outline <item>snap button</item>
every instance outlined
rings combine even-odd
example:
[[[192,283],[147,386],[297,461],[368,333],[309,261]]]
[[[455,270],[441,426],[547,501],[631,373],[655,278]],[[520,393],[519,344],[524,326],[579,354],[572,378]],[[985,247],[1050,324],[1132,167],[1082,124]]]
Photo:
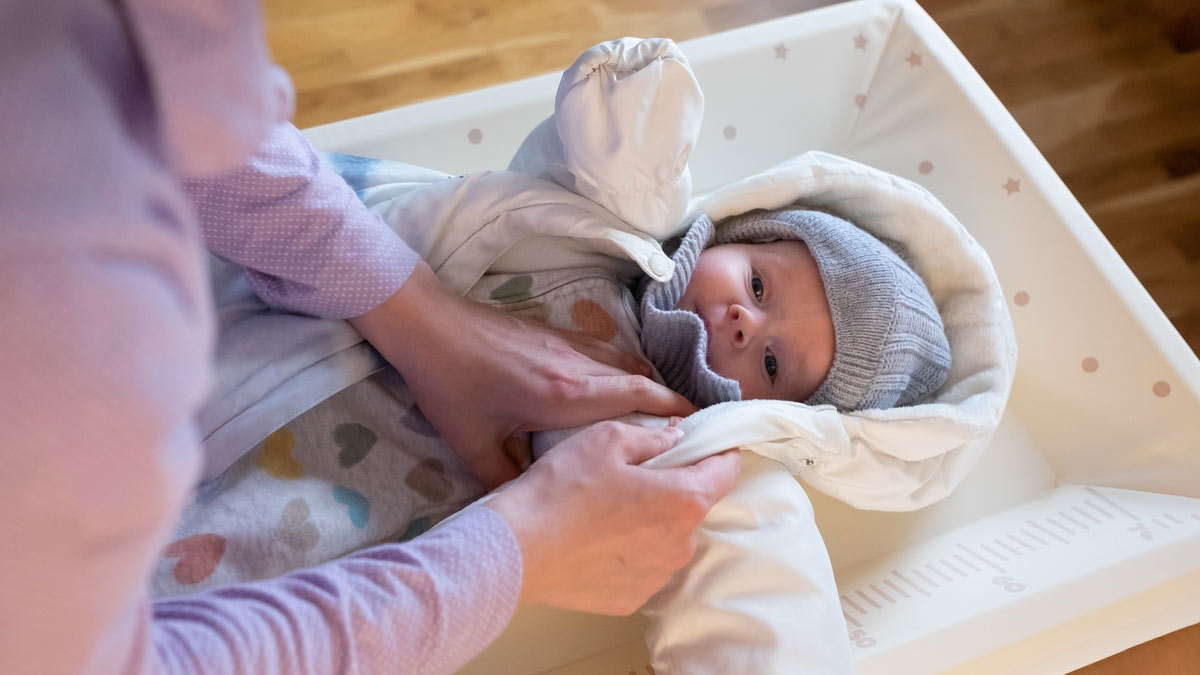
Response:
[[[662,276],[666,275],[671,269],[671,262],[667,257],[661,254],[654,254],[649,261],[649,265],[650,269],[655,275]]]

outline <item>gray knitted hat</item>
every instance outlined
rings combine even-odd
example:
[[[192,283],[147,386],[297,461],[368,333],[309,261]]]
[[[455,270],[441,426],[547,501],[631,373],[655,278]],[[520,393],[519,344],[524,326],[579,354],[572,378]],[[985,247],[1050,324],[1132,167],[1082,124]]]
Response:
[[[707,246],[734,243],[761,243],[789,239],[804,241],[817,264],[833,319],[835,335],[835,356],[827,378],[804,404],[833,404],[840,412],[910,405],[935,392],[946,380],[950,364],[950,351],[938,310],[919,276],[887,245],[845,220],[819,211],[790,209],[778,211],[754,211],[728,219],[715,228],[705,215],[697,217],[672,258],[678,266],[668,283],[649,282],[642,297],[642,348],[670,386],[700,406],[741,398],[737,382],[717,375],[706,366],[707,340],[701,320],[690,312],[674,309],[691,277],[701,250]]]

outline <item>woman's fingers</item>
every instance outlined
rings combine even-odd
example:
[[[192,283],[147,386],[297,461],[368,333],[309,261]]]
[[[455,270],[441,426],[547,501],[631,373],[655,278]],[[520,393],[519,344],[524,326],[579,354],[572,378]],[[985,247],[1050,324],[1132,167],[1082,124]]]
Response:
[[[588,381],[591,390],[589,394],[595,405],[608,412],[608,419],[634,412],[640,412],[665,417],[679,416],[686,417],[697,411],[697,407],[680,394],[647,378],[637,375],[617,375],[607,378],[593,378]]]
[[[476,477],[489,488],[494,488],[520,475],[521,471],[511,456],[505,452],[502,445],[489,444],[477,445],[464,444],[456,446],[452,444],[451,447],[470,447],[475,448],[479,451],[463,453],[462,457]]]
[[[378,307],[351,322],[400,372],[425,416],[482,480],[493,486],[516,475],[516,468],[501,449],[503,439],[514,432],[571,427],[636,412],[665,416],[690,414],[696,409],[685,398],[642,375],[650,373],[649,365],[601,340],[515,317],[462,298],[444,288],[427,265],[420,264],[400,290]]]
[[[650,429],[608,422],[591,427],[557,445],[534,464],[526,475],[484,505],[508,521],[521,548],[523,564],[522,602],[539,602],[563,608],[618,615],[633,612],[668,581],[673,573],[689,560],[694,550],[691,534],[707,511],[734,484],[738,459],[722,455],[685,469],[648,469],[635,465],[637,459],[657,455],[676,444],[678,434],[669,429]]]

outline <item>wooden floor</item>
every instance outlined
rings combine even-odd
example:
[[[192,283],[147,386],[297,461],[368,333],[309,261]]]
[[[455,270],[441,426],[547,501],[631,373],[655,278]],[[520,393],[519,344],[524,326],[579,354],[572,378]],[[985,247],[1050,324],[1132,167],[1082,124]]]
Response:
[[[1190,345],[1200,351],[1200,3],[1193,0],[926,0],[921,3],[966,55],[1055,168]],[[296,124],[305,127],[565,68],[586,46],[622,35],[665,36],[679,41],[832,3],[832,0],[265,0],[268,39],[276,60],[291,73],[298,92]],[[1199,624],[1132,649],[1077,672],[1088,675],[1200,674],[1200,628]]]

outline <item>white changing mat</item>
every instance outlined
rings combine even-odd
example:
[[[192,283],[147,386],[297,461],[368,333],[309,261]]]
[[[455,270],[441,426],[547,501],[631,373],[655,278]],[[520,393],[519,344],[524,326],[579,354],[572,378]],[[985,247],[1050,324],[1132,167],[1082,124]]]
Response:
[[[913,1],[868,0],[836,6],[683,44],[708,103],[692,165],[694,191],[709,192],[813,148],[842,155],[919,182],[943,201],[991,255],[1013,318],[1022,354],[1008,411],[988,450],[954,495],[912,514],[859,512],[810,491],[819,527],[827,540],[858,672],[1063,672],[1200,619],[1200,364],[1037,151],[943,33]],[[556,74],[310,130],[310,137],[321,149],[386,157],[456,173],[505,165],[528,130],[551,112]],[[463,671],[470,673],[647,673],[643,618],[616,620],[533,608],[520,614],[502,639]]]

